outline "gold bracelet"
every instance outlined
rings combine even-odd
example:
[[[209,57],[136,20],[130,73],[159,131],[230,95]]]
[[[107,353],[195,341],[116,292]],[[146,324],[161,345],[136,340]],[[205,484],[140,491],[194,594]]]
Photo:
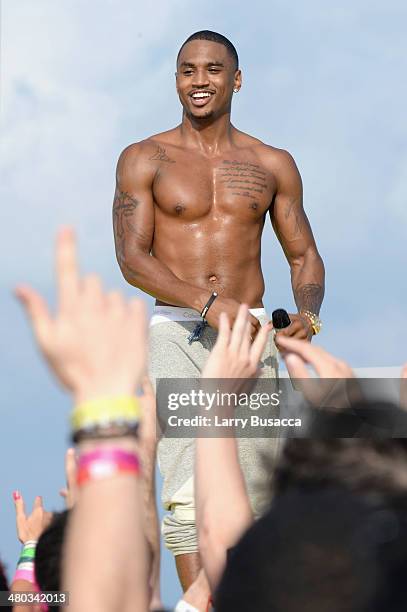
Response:
[[[313,335],[317,335],[321,331],[322,325],[322,321],[319,316],[314,313],[310,312],[312,311],[304,310],[306,311],[300,311],[300,313],[298,314],[305,316],[308,320],[310,322],[313,333]]]

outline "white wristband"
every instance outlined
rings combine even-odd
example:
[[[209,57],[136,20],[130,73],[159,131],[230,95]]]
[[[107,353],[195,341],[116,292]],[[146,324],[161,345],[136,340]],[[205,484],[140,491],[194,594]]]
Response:
[[[175,608],[174,612],[199,612],[199,610],[193,606],[183,600],[180,600],[177,604]]]

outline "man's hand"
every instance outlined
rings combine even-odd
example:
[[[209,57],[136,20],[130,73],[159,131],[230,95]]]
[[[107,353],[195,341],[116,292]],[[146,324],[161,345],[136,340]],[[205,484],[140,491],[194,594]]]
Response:
[[[42,499],[40,496],[36,496],[31,514],[27,517],[25,511],[25,507],[23,498],[19,492],[15,490],[13,497],[15,505],[16,517],[17,534],[20,541],[23,544],[31,540],[38,541],[42,533],[49,525],[52,519],[53,514],[44,510]]]
[[[141,300],[133,299],[127,303],[119,292],[104,293],[98,276],[92,275],[80,278],[76,258],[76,245],[73,231],[67,227],[58,233],[56,253],[56,265],[58,292],[58,306],[56,314],[53,318],[44,299],[29,286],[16,288],[16,294],[27,312],[38,346],[59,382],[73,394],[77,403],[87,400],[133,394],[145,369],[146,353],[146,327],[145,306]]]
[[[221,313],[226,313],[228,320],[230,329],[232,329],[238,315],[241,304],[234,299],[218,296],[210,307],[206,316],[206,319],[211,327],[217,330],[220,330],[220,319]],[[250,323],[250,335],[253,340],[257,335],[261,327],[259,320],[249,312],[247,316]]]
[[[276,345],[280,350],[279,342],[279,338],[283,336],[293,338],[300,340],[304,340],[311,341],[313,334],[312,326],[310,321],[306,316],[299,314],[289,314],[291,324],[276,333],[275,340]]]

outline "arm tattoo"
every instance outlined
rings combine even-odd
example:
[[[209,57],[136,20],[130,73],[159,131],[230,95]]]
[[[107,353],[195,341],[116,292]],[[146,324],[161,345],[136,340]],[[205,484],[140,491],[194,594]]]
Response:
[[[324,294],[324,290],[322,286],[315,283],[303,285],[295,289],[295,300],[299,311],[308,310],[318,315],[321,306]]]
[[[302,226],[301,219],[296,207],[299,203],[299,200],[296,198],[291,198],[286,205],[284,213],[284,217],[286,221],[294,214],[295,222],[293,232],[293,239],[301,235],[302,235]]]
[[[117,191],[113,203],[113,217],[114,233],[116,241],[117,254],[119,260],[123,259],[124,254],[126,229],[132,233],[136,232],[135,226],[132,222],[133,215],[139,203],[137,199],[130,196],[127,192]]]
[[[153,156],[152,156],[148,159],[153,160],[162,161],[172,163],[176,163],[174,159],[173,161],[166,153],[166,152],[165,148],[158,146],[156,151]]]

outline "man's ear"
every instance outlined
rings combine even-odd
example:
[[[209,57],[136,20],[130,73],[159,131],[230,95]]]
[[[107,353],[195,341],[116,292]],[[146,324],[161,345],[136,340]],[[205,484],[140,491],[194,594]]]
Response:
[[[234,89],[240,90],[242,86],[242,73],[240,69],[239,69],[235,71],[234,80]]]

